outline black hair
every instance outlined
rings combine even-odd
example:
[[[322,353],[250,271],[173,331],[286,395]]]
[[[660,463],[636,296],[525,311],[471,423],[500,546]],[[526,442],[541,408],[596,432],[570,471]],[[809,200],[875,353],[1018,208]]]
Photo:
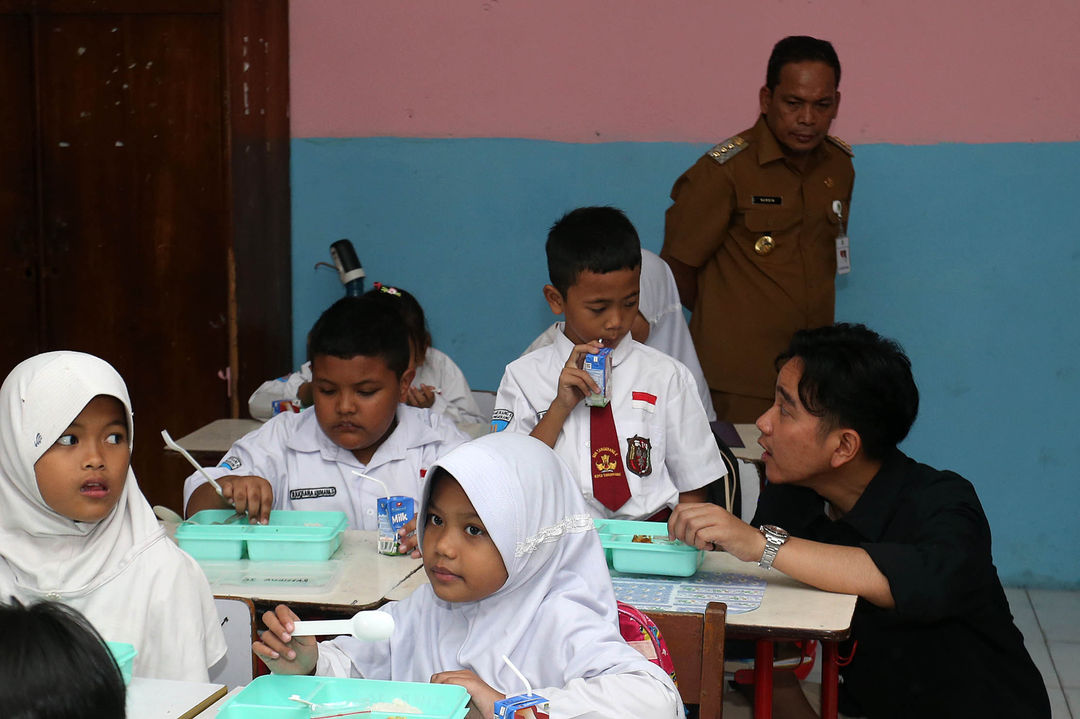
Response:
[[[408,331],[399,313],[385,303],[376,301],[369,297],[356,297],[345,297],[337,301],[320,316],[310,331],[308,341],[308,360],[312,361],[319,355],[348,359],[358,356],[382,358],[399,379],[408,368],[410,358]]]
[[[4,665],[0,670],[0,715],[6,719],[125,719],[125,687],[120,668],[101,636],[79,612],[58,602],[44,601],[26,607],[13,597],[10,604],[0,603],[0,634],[4,642]]]
[[[881,336],[861,324],[838,323],[834,325],[795,332],[787,350],[776,359],[777,368],[794,357],[802,361],[802,373],[798,388],[800,401],[810,413],[823,419],[828,428],[846,427],[857,431],[868,458],[881,460],[906,437],[918,413],[919,393],[911,372],[911,363],[899,343]]]
[[[841,74],[840,63],[836,52],[830,42],[807,36],[788,36],[776,43],[768,60],[765,86],[772,92],[779,83],[781,71],[785,64],[818,61],[830,66],[834,70],[835,87],[839,89]]]
[[[432,344],[431,337],[422,307],[413,295],[400,287],[391,286],[376,282],[372,289],[364,295],[389,307],[394,311],[399,313],[406,326],[411,341],[421,354]],[[417,358],[418,362],[424,361],[422,356]]]
[[[626,269],[633,269],[641,265],[641,254],[639,237],[633,225],[622,211],[613,207],[604,206],[578,208],[566,214],[551,226],[546,244],[546,250],[550,282],[565,298],[568,290],[575,283],[582,272],[588,271],[600,274]]]

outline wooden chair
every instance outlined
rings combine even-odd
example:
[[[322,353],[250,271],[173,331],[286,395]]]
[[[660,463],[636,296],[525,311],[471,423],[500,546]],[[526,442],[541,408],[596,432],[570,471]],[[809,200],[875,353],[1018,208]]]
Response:
[[[719,602],[709,602],[704,615],[686,613],[646,612],[660,630],[674,664],[679,690],[684,703],[697,704],[699,708],[698,719],[721,719],[723,710],[725,625],[726,619],[726,604]]]

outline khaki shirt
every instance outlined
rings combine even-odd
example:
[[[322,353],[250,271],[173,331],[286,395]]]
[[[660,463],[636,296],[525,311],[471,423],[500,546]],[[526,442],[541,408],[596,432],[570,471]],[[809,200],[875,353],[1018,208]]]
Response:
[[[702,157],[675,182],[670,196],[675,203],[667,210],[663,255],[697,268],[697,297],[690,324],[691,333],[711,390],[765,398],[773,397],[776,374],[774,362],[796,330],[833,323],[836,263],[836,239],[846,228],[854,179],[850,148],[831,137],[812,152],[804,173],[786,162],[781,147],[761,116],[754,127],[721,144]],[[764,234],[772,237],[775,247],[765,255],[755,251],[755,245]],[[833,201],[840,201],[842,219],[833,211]]]

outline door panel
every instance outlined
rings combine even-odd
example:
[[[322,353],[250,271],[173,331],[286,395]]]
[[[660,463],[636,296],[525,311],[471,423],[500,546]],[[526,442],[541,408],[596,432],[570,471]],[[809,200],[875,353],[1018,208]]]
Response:
[[[216,373],[228,365],[227,322],[226,232],[221,95],[221,44],[216,21],[208,15],[68,15],[44,17],[39,20],[38,44],[44,255],[44,349],[77,349],[102,356],[115,366],[127,381],[137,417],[134,467],[146,494],[177,507],[179,476],[164,467],[159,431],[166,427],[176,437],[228,412],[224,383]]]

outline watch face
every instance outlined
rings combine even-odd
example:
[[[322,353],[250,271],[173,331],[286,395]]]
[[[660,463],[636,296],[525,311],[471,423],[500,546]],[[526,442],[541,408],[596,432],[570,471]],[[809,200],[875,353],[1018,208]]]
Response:
[[[789,535],[787,531],[775,525],[763,525],[761,529],[765,530],[768,534],[771,534],[783,540],[787,539]]]

